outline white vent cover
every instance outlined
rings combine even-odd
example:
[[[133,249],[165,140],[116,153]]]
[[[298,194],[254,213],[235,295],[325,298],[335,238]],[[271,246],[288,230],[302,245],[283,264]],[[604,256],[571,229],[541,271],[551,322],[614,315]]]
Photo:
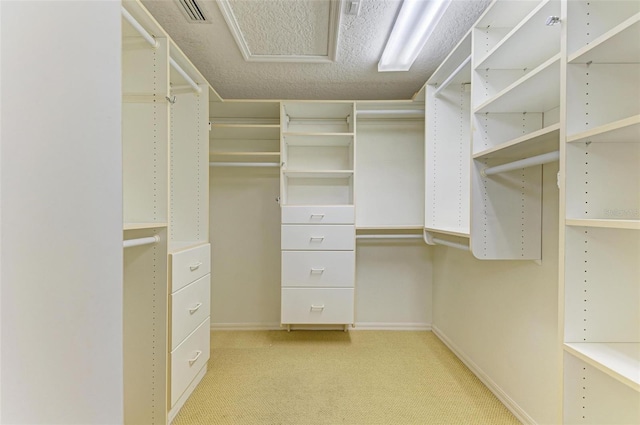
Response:
[[[179,4],[183,7],[179,7],[188,20],[193,23],[208,23],[210,22],[207,18],[202,7],[194,0],[178,0]]]

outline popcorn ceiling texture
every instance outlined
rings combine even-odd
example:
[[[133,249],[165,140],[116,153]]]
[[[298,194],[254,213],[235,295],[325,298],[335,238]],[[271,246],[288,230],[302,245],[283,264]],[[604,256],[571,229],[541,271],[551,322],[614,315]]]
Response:
[[[256,1],[234,0],[230,3],[248,46],[252,54],[269,55],[328,55],[328,30],[330,1],[306,0],[297,1],[285,0]]]
[[[212,23],[208,24],[188,23],[175,0],[142,0],[144,4],[220,95],[223,99],[304,99],[363,100],[408,99],[423,86],[426,81],[489,4],[491,0],[454,0],[409,72],[378,73],[377,65],[401,4],[400,0],[363,0],[359,16],[342,15],[336,63],[323,64],[245,62],[214,0],[198,0]],[[283,29],[274,22],[263,21],[253,35],[278,41],[279,49],[285,50],[301,44],[298,38],[307,39],[311,34],[306,25],[294,25],[290,27],[296,33],[283,36]],[[248,0],[241,7],[246,19],[255,10],[254,20],[258,21],[265,2],[273,0]],[[299,0],[283,0],[285,5]],[[232,6],[242,2],[235,0]]]

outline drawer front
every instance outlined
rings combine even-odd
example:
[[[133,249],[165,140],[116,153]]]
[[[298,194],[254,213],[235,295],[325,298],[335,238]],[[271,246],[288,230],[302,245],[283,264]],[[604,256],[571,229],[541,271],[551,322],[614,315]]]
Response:
[[[283,206],[281,210],[282,224],[355,224],[355,214],[353,206]]]
[[[171,353],[171,406],[174,405],[200,370],[204,367],[210,356],[210,322],[208,317],[198,328]]]
[[[171,271],[172,287],[171,292],[174,292],[194,281],[210,273],[210,244],[205,244],[199,246],[171,254]]]
[[[355,246],[355,226],[351,225],[283,225],[281,232],[281,250],[354,250]]]
[[[355,251],[282,251],[282,286],[289,287],[353,287],[355,278]]]
[[[171,315],[171,350],[175,348],[210,315],[210,274],[207,275],[188,285],[171,295],[172,308]]]
[[[281,320],[283,324],[350,324],[354,322],[354,288],[334,288],[330,289],[320,288],[283,288],[281,301],[282,309]]]

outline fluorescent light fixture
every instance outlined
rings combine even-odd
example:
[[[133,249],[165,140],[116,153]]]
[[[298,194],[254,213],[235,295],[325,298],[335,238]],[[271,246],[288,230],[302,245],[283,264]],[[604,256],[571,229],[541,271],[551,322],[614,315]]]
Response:
[[[451,0],[404,0],[378,66],[378,72],[399,71],[408,71],[447,9]]]

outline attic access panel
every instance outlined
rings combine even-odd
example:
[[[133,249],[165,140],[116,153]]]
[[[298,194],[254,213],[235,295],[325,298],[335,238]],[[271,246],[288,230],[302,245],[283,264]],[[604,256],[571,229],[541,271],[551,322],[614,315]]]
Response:
[[[253,62],[289,62],[330,63],[335,61],[338,41],[342,0],[315,0],[293,1],[283,0],[261,1],[233,0],[218,0],[218,4],[226,22],[245,60]]]

